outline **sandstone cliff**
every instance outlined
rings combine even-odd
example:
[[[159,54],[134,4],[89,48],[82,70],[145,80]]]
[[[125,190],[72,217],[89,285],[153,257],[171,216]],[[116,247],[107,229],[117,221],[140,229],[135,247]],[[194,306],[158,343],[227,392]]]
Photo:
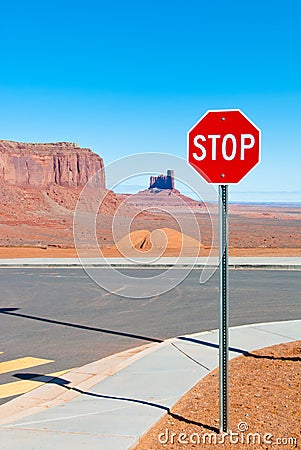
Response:
[[[2,140],[0,143],[0,183],[8,185],[41,187],[45,187],[52,184],[69,187],[77,187],[84,186],[88,180],[104,166],[103,159],[87,148],[80,148],[77,144],[64,142],[54,143],[22,143]],[[94,187],[105,188],[105,178],[103,169],[95,178]]]

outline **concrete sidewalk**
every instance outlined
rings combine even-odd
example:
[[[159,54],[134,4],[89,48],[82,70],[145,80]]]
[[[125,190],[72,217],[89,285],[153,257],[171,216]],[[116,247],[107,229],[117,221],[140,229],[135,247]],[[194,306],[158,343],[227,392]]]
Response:
[[[0,267],[64,267],[82,267],[82,265],[89,267],[123,267],[136,268],[147,267],[151,268],[178,267],[193,267],[198,268],[206,266],[218,267],[218,257],[200,257],[196,258],[186,257],[161,257],[152,261],[148,258],[136,258],[135,261],[124,258],[83,258],[81,261],[77,258],[28,258],[0,259]],[[301,269],[301,257],[229,257],[229,268],[280,269]]]
[[[60,378],[48,380],[47,384],[0,407],[0,416],[2,425],[0,429],[0,441],[4,450],[48,450],[58,449],[121,450],[131,448],[147,430],[151,427],[193,386],[210,371],[218,365],[218,331],[215,330],[168,340],[162,343],[149,344],[139,349],[133,349],[72,371]],[[252,350],[268,346],[301,339],[301,320],[294,321],[260,324],[230,328],[230,357],[232,358]]]

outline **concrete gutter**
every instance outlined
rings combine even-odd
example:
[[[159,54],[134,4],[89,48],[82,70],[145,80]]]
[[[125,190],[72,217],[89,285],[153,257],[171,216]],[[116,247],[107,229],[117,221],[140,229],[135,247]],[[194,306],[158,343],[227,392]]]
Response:
[[[26,258],[0,259],[0,268],[13,268],[26,267],[30,268],[49,267],[71,268],[90,267],[109,268],[107,267],[134,268],[165,268],[172,267],[185,268],[189,267],[193,268],[218,267],[218,257],[201,257],[197,258],[185,257],[178,258],[174,257],[162,257],[154,260],[146,258],[137,258],[135,261],[127,258],[85,258],[81,260],[78,258]],[[278,269],[301,270],[301,257],[229,257],[229,267],[235,269]]]

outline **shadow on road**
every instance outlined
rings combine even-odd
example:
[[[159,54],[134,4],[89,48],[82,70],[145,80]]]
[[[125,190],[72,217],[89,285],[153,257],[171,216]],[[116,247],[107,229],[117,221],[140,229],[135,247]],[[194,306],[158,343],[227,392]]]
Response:
[[[124,332],[93,327],[67,322],[59,321],[53,319],[49,319],[35,316],[23,314],[19,312],[20,308],[0,308],[0,313],[13,316],[47,323],[80,329],[97,332],[120,336],[126,337],[128,338],[147,341],[147,342],[162,343],[164,342],[164,340],[152,337],[143,336]],[[197,364],[203,367],[210,372],[210,369],[205,366],[199,361],[198,361],[192,357],[183,350],[178,347],[174,342],[170,344],[185,356]]]
[[[19,312],[20,308],[0,308],[0,313],[3,314],[37,321],[79,329],[126,337],[132,339],[143,340],[149,342],[160,343],[164,342],[164,340],[156,338],[118,331],[105,329],[67,322],[60,321],[52,319],[29,315],[23,314]],[[237,353],[247,357],[251,357],[261,359],[281,360],[290,361],[300,361],[301,358],[297,357],[275,357],[271,355],[258,355],[245,350],[233,347],[229,347],[229,351]],[[198,339],[183,336],[179,336],[177,340],[190,342],[213,348],[219,349],[219,345]],[[183,350],[178,347],[175,343],[171,343],[177,350],[197,364],[203,367],[209,371],[210,369],[205,366],[199,361],[193,358]]]
[[[160,343],[164,341],[163,340],[151,337],[144,336],[118,331],[105,329],[78,324],[67,322],[60,321],[52,319],[23,314],[19,312],[17,313],[21,308],[0,308],[0,313],[17,317],[24,318],[47,323],[69,327],[85,330],[115,335],[126,337],[139,340],[144,340],[144,341]]]

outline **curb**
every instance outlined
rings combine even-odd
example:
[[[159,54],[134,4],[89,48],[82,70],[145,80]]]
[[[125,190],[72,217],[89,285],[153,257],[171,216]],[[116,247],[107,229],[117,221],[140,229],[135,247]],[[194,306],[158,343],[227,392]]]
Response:
[[[143,357],[153,352],[159,347],[166,345],[165,341],[161,343],[150,343],[115,354],[109,356],[70,371],[64,374],[63,378],[68,386],[64,385],[47,383],[0,406],[0,425],[5,425],[33,414],[67,402],[81,395],[81,391],[88,390],[104,379],[113,375]],[[57,379],[54,376],[53,380]]]
[[[231,329],[252,328],[257,329],[262,326],[267,325],[272,325],[284,323],[289,322],[301,322],[297,319],[290,321],[266,322],[246,325],[242,325],[234,327],[231,327]],[[153,423],[138,437],[136,439],[126,450],[135,450],[139,444],[142,438],[155,427],[158,422],[162,419],[163,415]],[[194,333],[185,337],[199,337],[203,334],[219,331],[217,330],[210,330],[212,331],[207,331],[199,333]],[[287,342],[295,342],[295,340],[284,335],[278,334],[279,337],[283,337],[287,339]],[[202,377],[200,378],[199,382],[213,371],[219,367],[217,366]],[[236,355],[229,358],[229,362],[238,356]],[[184,393],[182,397],[178,399],[178,401],[187,394],[188,391]],[[265,347],[261,347],[261,349],[272,347],[269,345]],[[169,339],[170,343],[178,338],[173,339]],[[281,343],[271,345],[274,346],[281,345]],[[277,334],[276,332],[272,334]]]
[[[66,381],[63,385],[49,382],[0,406],[0,425],[6,425],[38,412],[66,403],[81,395],[83,391],[86,391],[105,379],[117,373],[135,362],[168,345],[181,342],[181,338],[192,338],[219,333],[218,329],[216,329],[170,338],[158,343],[149,343],[114,354],[70,371],[63,375],[63,380]],[[267,325],[285,324],[287,321],[279,321],[275,322],[265,322],[231,327],[231,329],[257,328]],[[297,318],[288,322],[300,322]],[[290,337],[280,334],[278,335],[292,340]]]
[[[182,262],[175,263],[171,262],[154,263],[154,264],[143,262],[135,264],[121,262],[95,263],[75,263],[44,262],[28,262],[24,263],[17,261],[3,262],[3,259],[0,263],[0,269],[31,268],[29,269],[39,268],[82,269],[97,268],[108,269],[112,268],[117,269],[162,269],[166,268],[181,269],[217,269],[219,265],[218,263],[214,264],[207,264],[204,262],[200,263]],[[289,263],[275,262],[271,263],[257,262],[247,262],[243,263],[229,262],[229,269],[234,270],[238,269],[243,270],[301,270],[301,258],[299,263]]]

